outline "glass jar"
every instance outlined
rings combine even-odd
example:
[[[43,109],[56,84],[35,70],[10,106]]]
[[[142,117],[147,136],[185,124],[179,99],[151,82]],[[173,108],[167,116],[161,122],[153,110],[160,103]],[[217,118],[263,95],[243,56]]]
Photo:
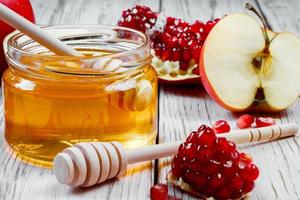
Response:
[[[41,166],[51,167],[54,156],[65,148],[79,142],[90,141],[118,141],[128,148],[134,148],[154,143],[157,133],[157,74],[150,64],[151,59],[149,38],[143,33],[130,29],[114,26],[59,26],[47,27],[43,29],[79,51],[86,56],[78,57],[54,55],[48,50],[21,33],[15,33],[9,36],[4,44],[7,52],[6,57],[9,67],[4,74],[2,81],[5,118],[5,139],[21,159],[26,160],[30,163]]]

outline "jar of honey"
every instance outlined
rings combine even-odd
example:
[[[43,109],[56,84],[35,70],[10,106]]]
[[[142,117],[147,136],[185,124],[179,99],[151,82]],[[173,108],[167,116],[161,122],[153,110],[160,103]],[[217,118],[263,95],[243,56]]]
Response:
[[[155,70],[151,67],[150,40],[145,34],[131,29],[114,26],[91,26],[56,26],[42,28],[47,32],[55,36],[78,51],[84,56],[78,57],[54,55],[47,49],[21,33],[15,33],[7,37],[5,44],[6,56],[9,67],[4,74],[2,79],[5,119],[5,139],[13,150],[17,153],[18,157],[32,164],[51,168],[54,156],[65,148],[79,142],[89,141],[118,141],[128,148],[134,148],[154,143],[157,133],[157,76]]]

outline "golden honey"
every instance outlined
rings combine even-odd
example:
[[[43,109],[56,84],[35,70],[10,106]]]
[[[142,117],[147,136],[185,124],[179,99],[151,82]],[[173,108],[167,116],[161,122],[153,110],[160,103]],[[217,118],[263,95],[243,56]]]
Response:
[[[86,58],[76,58],[50,55],[45,49],[41,48],[21,46],[25,41],[18,43],[20,50],[15,58],[16,48],[11,48],[21,36],[14,35],[8,42],[8,53],[7,58],[9,67],[4,74],[2,83],[4,95],[5,125],[5,138],[8,143],[21,159],[40,166],[51,167],[54,156],[65,148],[79,142],[90,141],[118,141],[122,143],[128,148],[140,147],[154,142],[157,132],[157,77],[155,71],[150,64],[150,49],[147,37],[140,33],[135,32],[131,39],[131,29],[125,35],[123,29],[118,32],[117,28],[105,27],[97,27],[101,30],[105,29],[105,34],[113,32],[114,38],[99,39],[106,47],[93,47],[95,40],[94,26],[92,32],[82,42],[82,35],[78,36],[75,48],[85,54]],[[132,40],[138,45],[131,50],[126,49],[117,51],[113,48],[108,49],[107,45],[114,45],[109,41],[117,39],[119,45]],[[53,28],[49,27],[48,31],[65,29],[62,33],[65,39],[68,35],[68,28],[60,27]],[[82,43],[86,44],[89,39],[89,45],[77,45]],[[80,28],[81,32],[84,28],[89,31],[89,27]],[[76,36],[72,35],[71,41],[74,41]],[[130,63],[136,67],[129,68]],[[27,50],[31,54],[26,54]]]

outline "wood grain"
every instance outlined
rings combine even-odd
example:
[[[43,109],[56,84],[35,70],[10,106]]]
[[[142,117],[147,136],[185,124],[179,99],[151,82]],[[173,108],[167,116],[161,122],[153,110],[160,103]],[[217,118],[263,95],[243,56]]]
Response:
[[[197,86],[193,87],[181,87],[161,86],[159,102],[160,112],[159,143],[183,140],[193,130],[197,129],[200,124],[210,124],[219,119],[224,119],[229,121],[230,125],[235,128],[235,120],[241,114],[235,114],[225,110],[212,101],[203,88]],[[261,175],[257,182],[256,187],[249,197],[251,199],[300,199],[300,148],[299,144],[300,140],[299,137],[264,144],[246,145],[241,145],[240,150],[249,153],[254,157],[254,161],[260,167]],[[198,1],[164,0],[162,3],[162,9],[165,13],[191,21],[198,19],[205,21],[211,18],[220,17],[228,13],[245,11],[244,7],[245,1],[216,0],[204,1]],[[300,15],[295,16],[296,11],[300,5],[300,1],[270,1],[251,1],[255,6],[259,7],[271,26],[282,30],[286,29],[294,32],[299,35],[300,31],[297,24]],[[300,102],[299,100],[287,110],[280,113],[271,114],[276,118],[277,123],[295,122],[299,125],[300,115]],[[165,182],[166,173],[170,170],[170,158],[166,159],[160,159],[158,165],[158,182]],[[173,188],[169,187],[171,194],[178,198],[185,199],[195,199]]]
[[[147,162],[141,165],[135,166],[130,169],[126,176],[121,178],[121,181],[114,180],[88,189],[71,189],[70,187],[59,184],[50,170],[34,167],[22,162],[15,157],[6,144],[3,135],[3,110],[1,104],[1,115],[0,122],[1,126],[0,149],[0,199],[6,200],[15,199],[29,200],[52,199],[110,199],[114,200],[121,199],[148,199],[149,188],[154,183],[154,169],[151,162]],[[53,0],[49,1],[39,0],[32,1],[37,23],[44,25],[73,24],[116,24],[122,10],[137,4],[146,4],[155,9],[159,9],[159,2],[155,1],[147,2],[139,1],[95,0]]]

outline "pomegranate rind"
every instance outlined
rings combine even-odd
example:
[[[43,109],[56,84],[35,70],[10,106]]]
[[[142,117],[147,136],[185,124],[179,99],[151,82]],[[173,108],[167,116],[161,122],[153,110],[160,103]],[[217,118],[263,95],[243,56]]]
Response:
[[[167,181],[176,187],[179,188],[184,191],[190,194],[195,195],[201,198],[208,200],[214,200],[216,199],[212,197],[208,198],[205,196],[193,190],[188,183],[184,182],[181,177],[178,179],[177,177],[173,175],[171,171],[167,173]],[[239,200],[244,198],[251,193],[247,193],[242,196],[242,197],[235,199],[228,199],[231,200]]]
[[[197,84],[201,84],[200,76],[192,73],[192,71],[196,68],[199,66],[195,63],[191,63],[189,68],[185,71],[180,69],[179,67],[179,63],[177,60],[176,62],[170,61],[163,61],[159,58],[155,56],[154,56],[152,60],[151,64],[156,71],[158,75],[158,79],[160,83],[174,85]]]

